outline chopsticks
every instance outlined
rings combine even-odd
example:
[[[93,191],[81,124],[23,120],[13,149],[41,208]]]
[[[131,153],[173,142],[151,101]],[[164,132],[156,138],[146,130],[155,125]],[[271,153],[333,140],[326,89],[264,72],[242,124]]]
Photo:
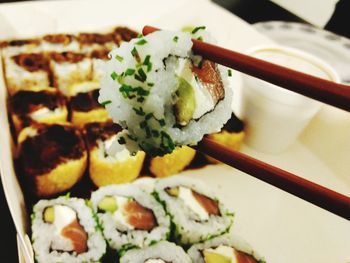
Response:
[[[194,52],[201,55],[205,58],[215,62],[269,82],[287,89],[345,110],[350,111],[350,86],[334,83],[267,62],[242,54],[213,45],[193,39],[193,48]],[[199,151],[240,170],[252,176],[324,209],[350,221],[350,197],[341,194],[274,166],[268,164],[237,151],[232,150],[205,137],[195,148]],[[143,34],[146,35],[160,29],[148,26],[143,27]]]
[[[239,71],[266,81],[289,90],[342,109],[350,112],[350,86],[345,85],[322,79],[290,69],[233,51],[194,39],[192,39],[193,45],[193,51],[207,59],[222,65],[235,69]],[[143,34],[146,35],[160,29],[149,26],[145,26],[143,29]]]
[[[346,219],[350,221],[350,197],[341,194],[317,184],[274,166],[268,164],[244,154],[217,143],[205,137],[203,139],[195,148],[200,152],[210,156],[226,164],[236,168],[252,176],[278,188],[296,196],[315,205]]]

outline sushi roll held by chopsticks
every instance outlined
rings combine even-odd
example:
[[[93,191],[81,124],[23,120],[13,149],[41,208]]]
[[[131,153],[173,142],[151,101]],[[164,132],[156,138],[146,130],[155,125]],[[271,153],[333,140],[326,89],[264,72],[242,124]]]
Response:
[[[138,177],[142,168],[143,163],[145,156],[144,152],[140,151],[134,156],[130,156],[127,150],[123,152],[117,153],[115,156],[107,155],[107,148],[109,147],[116,135],[121,129],[119,126],[110,121],[105,123],[99,122],[87,124],[85,127],[85,135],[87,142],[89,153],[89,171],[90,177],[94,184],[99,187],[111,184],[129,183]]]
[[[140,149],[152,156],[162,156],[171,152],[178,146],[196,144],[204,135],[220,131],[223,125],[231,116],[232,89],[227,84],[228,71],[223,67],[192,53],[191,34],[182,32],[159,31],[133,40],[127,43],[122,43],[120,47],[110,52],[111,58],[104,66],[105,75],[101,82],[100,103],[110,102],[105,106],[113,120],[125,129],[122,133],[118,134],[117,139],[111,148],[111,152],[115,152],[127,147],[132,153]],[[198,32],[203,30],[203,28],[196,28]]]

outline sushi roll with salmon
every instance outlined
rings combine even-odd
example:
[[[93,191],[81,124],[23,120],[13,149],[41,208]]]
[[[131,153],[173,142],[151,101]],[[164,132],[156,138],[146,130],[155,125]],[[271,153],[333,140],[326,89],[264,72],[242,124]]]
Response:
[[[53,80],[54,86],[58,88],[64,95],[69,96],[73,94],[72,86],[78,83],[91,80],[92,74],[92,64],[91,60],[88,56],[81,53],[70,52],[54,52],[50,53],[50,66],[53,76]]]
[[[145,248],[137,249],[132,249],[126,252],[120,259],[120,263],[165,263],[169,262],[176,263],[192,263],[191,259],[186,253],[183,248],[167,241],[161,241],[157,243]]]
[[[85,126],[85,136],[87,143],[89,154],[89,175],[94,184],[98,187],[113,184],[129,183],[138,177],[142,168],[143,162],[145,157],[145,153],[140,151],[135,156],[131,156],[127,151],[118,153],[114,156],[111,156],[106,153],[108,148],[118,132],[122,129],[119,126],[111,122],[90,123]]]
[[[121,125],[125,130],[119,134],[118,138],[111,148],[111,152],[118,151],[126,147],[132,152],[141,149],[152,156],[162,156],[171,152],[178,146],[196,144],[206,134],[218,132],[231,116],[232,89],[227,83],[228,70],[219,65],[193,54],[192,47],[191,34],[182,32],[160,31],[151,34],[122,43],[120,47],[111,52],[111,58],[105,65],[105,75],[101,82],[100,103],[111,102],[106,107],[113,121]],[[197,31],[203,30],[202,26]]]
[[[190,178],[178,176],[173,176],[156,182],[155,190],[159,199],[164,205],[166,210],[170,215],[174,228],[173,237],[176,242],[182,245],[187,246],[210,239],[228,232],[233,222],[233,213],[226,208],[209,188],[200,181]]]
[[[195,150],[187,146],[183,146],[181,147],[177,147],[172,153],[161,156],[150,158],[149,162],[147,162],[150,172],[157,177],[161,178],[176,174],[182,171],[191,163],[194,158],[196,154]]]
[[[19,164],[23,181],[26,185],[26,189],[30,190],[33,194],[39,197],[48,197],[56,195],[72,188],[77,183],[84,173],[87,165],[87,153],[81,133],[70,124],[36,124],[23,129],[18,136],[19,160]]]
[[[110,119],[106,110],[102,104],[98,103],[99,89],[99,82],[81,82],[83,83],[76,84],[71,87],[72,96],[69,99],[69,104],[71,115],[71,122],[76,126],[82,128],[85,124],[95,122],[104,122]]]
[[[99,262],[106,251],[106,243],[98,225],[94,218],[92,211],[86,204],[83,199],[65,197],[61,197],[51,200],[41,200],[33,207],[32,222],[32,240],[36,263],[50,263],[63,262],[67,263],[92,262]]]
[[[44,52],[63,52],[68,51],[75,52],[79,52],[80,50],[79,42],[77,41],[76,36],[69,34],[50,34],[43,36],[41,40],[41,47]]]
[[[48,87],[50,88],[34,88],[31,90],[22,90],[13,95],[9,100],[10,115],[16,131],[17,135],[22,129],[35,123],[63,123],[67,121],[68,113],[65,97],[59,93],[57,89]]]
[[[49,62],[46,57],[43,53],[23,53],[15,55],[8,57],[4,57],[4,70],[5,80],[7,85],[8,91],[11,95],[15,94],[18,90],[30,90],[34,87],[49,87],[50,85]]]
[[[120,253],[128,247],[143,247],[148,246],[158,241],[167,239],[170,231],[170,221],[161,204],[157,202],[155,198],[148,193],[141,190],[137,185],[131,184],[125,184],[121,185],[113,185],[102,187],[92,193],[91,202],[94,210],[103,228],[103,233],[109,245]]]
[[[188,252],[194,262],[199,263],[229,263],[233,262],[240,263],[265,263],[266,261],[242,239],[236,236],[228,235],[217,237],[209,240],[205,242],[196,244],[191,247]]]

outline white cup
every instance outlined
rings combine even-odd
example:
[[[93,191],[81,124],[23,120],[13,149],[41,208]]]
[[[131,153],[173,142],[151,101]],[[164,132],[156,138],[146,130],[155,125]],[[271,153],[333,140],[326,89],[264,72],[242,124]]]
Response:
[[[243,81],[240,115],[246,123],[246,144],[255,149],[263,152],[272,153],[278,153],[282,152],[295,142],[300,134],[319,110],[323,103],[319,102],[304,96],[250,76],[244,74]],[[305,52],[292,48],[276,45],[271,46],[261,46],[249,51],[248,55],[258,58],[315,76],[336,82],[339,82],[339,77],[335,71],[327,64],[321,60]]]

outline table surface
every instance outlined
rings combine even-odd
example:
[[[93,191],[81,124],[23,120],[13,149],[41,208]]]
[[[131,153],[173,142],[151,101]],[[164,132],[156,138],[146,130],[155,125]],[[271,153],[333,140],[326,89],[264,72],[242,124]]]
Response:
[[[285,10],[273,3],[267,0],[215,0],[213,1],[222,6],[249,23],[254,23],[263,21],[278,20],[300,22],[305,22],[304,20]],[[16,233],[5,198],[2,185],[0,187],[0,211],[1,215],[0,226],[0,242],[2,245],[2,258],[1,262],[18,262],[17,256]],[[345,0],[338,3],[335,13],[325,27],[326,29],[350,38],[350,27],[345,27],[345,25],[349,24],[349,17],[348,19],[345,10],[350,10],[350,1]]]

